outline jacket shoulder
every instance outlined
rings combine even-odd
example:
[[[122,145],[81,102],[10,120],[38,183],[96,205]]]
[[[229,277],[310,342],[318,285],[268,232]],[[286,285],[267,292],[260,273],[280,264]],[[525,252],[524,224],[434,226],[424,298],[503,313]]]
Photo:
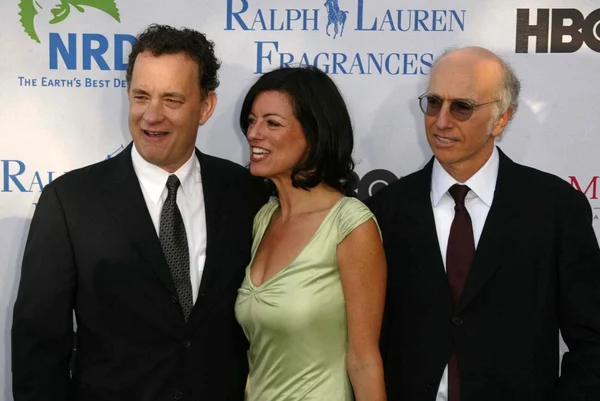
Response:
[[[425,169],[411,173],[391,183],[386,187],[380,190],[364,202],[371,208],[384,206],[392,204],[397,204],[407,200],[410,195],[413,194],[416,189],[420,188],[424,185],[429,186],[430,177]]]
[[[230,160],[202,153],[202,157],[209,166],[213,167],[218,168],[220,172],[231,175],[237,177],[244,177],[249,175],[248,169]]]
[[[202,153],[202,157],[209,168],[214,170],[219,171],[219,175],[232,182],[236,186],[239,191],[243,192],[245,196],[251,196],[256,198],[261,205],[267,201],[269,196],[269,190],[263,178],[251,175],[248,168],[240,165],[230,160]]]
[[[107,173],[117,167],[118,163],[115,157],[89,165],[71,170],[60,176],[55,179],[44,188],[51,187],[58,191],[69,190],[75,188],[79,188],[83,189],[95,184],[99,178],[106,177]]]
[[[574,195],[579,192],[573,185],[564,179],[555,175],[535,168],[514,163],[514,168],[513,179],[519,180],[519,185],[523,191],[528,192],[529,190],[553,196],[560,195],[565,196]]]

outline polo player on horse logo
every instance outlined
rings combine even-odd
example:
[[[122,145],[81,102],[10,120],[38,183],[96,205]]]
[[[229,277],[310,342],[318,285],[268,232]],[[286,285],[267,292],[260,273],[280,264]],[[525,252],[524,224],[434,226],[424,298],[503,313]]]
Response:
[[[331,36],[328,31],[329,26],[333,24],[334,28],[334,34],[333,38],[335,39],[338,33],[338,27],[341,26],[340,37],[343,35],[343,31],[345,24],[348,12],[340,9],[338,4],[338,0],[327,0],[324,4],[327,10],[328,16],[328,22],[326,28],[326,35]]]

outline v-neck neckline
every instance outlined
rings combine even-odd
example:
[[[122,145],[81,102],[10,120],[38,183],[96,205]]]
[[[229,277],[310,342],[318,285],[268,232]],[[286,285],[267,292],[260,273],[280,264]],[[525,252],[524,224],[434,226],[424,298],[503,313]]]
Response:
[[[286,271],[305,251],[312,243],[324,226],[326,222],[330,219],[333,213],[339,206],[346,197],[343,197],[338,200],[334,204],[330,209],[308,241],[290,262],[280,270],[259,285],[256,285],[252,280],[251,275],[251,271],[254,261],[256,255],[264,237],[271,223],[271,220],[274,214],[280,207],[278,199],[277,202],[277,207],[274,207],[269,217],[269,221],[260,234],[260,239],[258,245],[257,252],[253,255],[246,271],[248,282],[252,289],[257,290],[261,289]]]

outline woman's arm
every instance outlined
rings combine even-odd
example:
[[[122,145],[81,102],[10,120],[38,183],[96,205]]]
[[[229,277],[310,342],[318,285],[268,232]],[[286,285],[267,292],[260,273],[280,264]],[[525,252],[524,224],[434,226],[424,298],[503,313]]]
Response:
[[[355,395],[356,401],[386,401],[382,359],[379,350],[379,340],[385,299],[386,279],[386,264],[384,252],[378,229],[374,219],[370,219],[349,233],[338,246],[337,252],[339,268],[346,306],[348,327],[348,344],[347,367],[349,376]]]

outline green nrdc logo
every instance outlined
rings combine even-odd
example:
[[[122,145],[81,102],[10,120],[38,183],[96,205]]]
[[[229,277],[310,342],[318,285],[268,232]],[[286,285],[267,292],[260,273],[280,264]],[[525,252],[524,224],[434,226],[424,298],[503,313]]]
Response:
[[[114,0],[60,0],[60,3],[49,7],[51,15],[47,15],[48,20],[43,23],[56,24],[62,22],[69,16],[73,8],[80,12],[85,12],[85,7],[94,8],[104,12],[120,23],[120,16],[119,11]],[[20,21],[25,33],[27,33],[31,39],[39,43],[40,41],[35,29],[36,15],[40,14],[44,9],[37,0],[22,0],[19,2],[20,14]]]

